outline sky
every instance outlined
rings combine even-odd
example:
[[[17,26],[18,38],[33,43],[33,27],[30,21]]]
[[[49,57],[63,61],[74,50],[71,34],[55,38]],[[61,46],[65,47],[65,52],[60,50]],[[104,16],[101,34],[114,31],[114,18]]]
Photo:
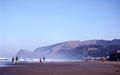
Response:
[[[46,46],[58,43],[65,41],[78,40],[102,39],[108,40],[115,39],[120,39],[120,0],[0,0],[0,57],[9,57],[15,54],[18,50],[23,49],[29,50],[32,51],[36,48],[39,47]]]

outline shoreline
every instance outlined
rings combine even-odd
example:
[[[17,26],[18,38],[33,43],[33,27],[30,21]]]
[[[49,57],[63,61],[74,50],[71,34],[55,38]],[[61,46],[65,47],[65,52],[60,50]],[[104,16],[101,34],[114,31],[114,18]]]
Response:
[[[19,62],[18,64],[14,64],[10,62],[0,62],[0,68],[3,67],[11,66],[16,65],[17,66],[19,64],[39,64],[52,63],[52,64],[55,63],[65,63],[63,64],[68,63],[66,64],[71,63],[75,63],[73,64],[78,63],[84,63],[93,64],[97,64],[110,65],[120,65],[120,61],[103,61],[105,62],[99,61],[85,61],[81,60],[83,61],[79,60],[74,60],[70,61],[66,60],[68,61],[46,61],[41,63],[37,61],[38,62]]]
[[[108,62],[104,62],[100,63],[101,62],[97,63],[99,62],[85,62],[82,61],[78,62],[53,62],[37,63],[25,63],[11,64],[7,64],[11,66],[1,67],[0,66],[0,71],[1,75],[120,75],[120,64],[113,63],[108,64]]]

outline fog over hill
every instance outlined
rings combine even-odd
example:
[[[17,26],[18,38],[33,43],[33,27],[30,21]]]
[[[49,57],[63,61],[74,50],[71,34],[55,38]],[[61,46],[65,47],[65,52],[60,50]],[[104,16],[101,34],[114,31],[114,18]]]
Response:
[[[113,40],[94,40],[78,41],[68,41],[56,44],[49,46],[41,47],[37,48],[33,51],[32,52],[22,49],[19,51],[17,51],[19,52],[15,55],[20,57],[23,58],[37,58],[45,56],[47,58],[51,58],[52,60],[52,58],[56,59],[54,58],[69,59],[80,59],[82,57],[93,56],[91,57],[107,56],[113,51],[116,50],[120,49],[120,39],[115,39]]]

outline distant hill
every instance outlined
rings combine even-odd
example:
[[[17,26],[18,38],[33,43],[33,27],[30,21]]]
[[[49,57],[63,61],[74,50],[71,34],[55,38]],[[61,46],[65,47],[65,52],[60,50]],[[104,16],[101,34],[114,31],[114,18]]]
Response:
[[[63,59],[61,58],[68,59],[81,59],[79,58],[90,56],[95,57],[104,56],[108,56],[111,52],[115,50],[120,49],[120,39],[115,39],[113,40],[95,40],[79,41],[69,41],[56,44],[49,46],[41,47],[37,48],[32,52],[28,51],[23,49],[19,51],[16,55],[22,58],[36,58],[45,56],[47,58],[59,58]]]

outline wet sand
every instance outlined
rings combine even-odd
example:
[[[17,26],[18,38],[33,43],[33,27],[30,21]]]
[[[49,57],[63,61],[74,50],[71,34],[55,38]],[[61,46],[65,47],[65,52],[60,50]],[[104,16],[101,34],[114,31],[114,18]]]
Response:
[[[120,64],[115,64],[111,63],[113,64],[104,63],[88,62],[49,62],[47,63],[21,63],[6,67],[1,67],[0,70],[0,75],[120,75]]]

